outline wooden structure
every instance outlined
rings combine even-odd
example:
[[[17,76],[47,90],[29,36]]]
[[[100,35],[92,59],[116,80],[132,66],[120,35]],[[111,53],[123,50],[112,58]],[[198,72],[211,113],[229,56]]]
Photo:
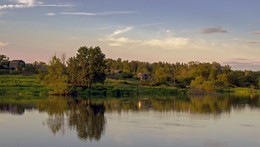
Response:
[[[18,71],[20,67],[21,69],[24,68],[25,68],[25,62],[22,60],[12,60],[11,62],[10,60],[9,67],[10,70],[14,70]]]

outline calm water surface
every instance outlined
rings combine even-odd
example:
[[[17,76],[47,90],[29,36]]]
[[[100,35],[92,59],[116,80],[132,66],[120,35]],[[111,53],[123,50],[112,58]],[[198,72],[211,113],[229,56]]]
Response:
[[[180,97],[177,96],[168,98],[164,97],[160,98],[118,98],[96,99],[89,100],[84,98],[79,100],[57,97],[51,97],[47,99],[18,101],[12,100],[0,99],[0,147],[76,147],[95,146],[100,147],[104,146],[109,147],[135,146],[188,147],[260,147],[260,100],[258,96],[203,96]]]

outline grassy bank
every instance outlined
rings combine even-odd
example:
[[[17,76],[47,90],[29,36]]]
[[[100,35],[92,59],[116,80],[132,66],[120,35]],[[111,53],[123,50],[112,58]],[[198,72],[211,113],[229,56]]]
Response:
[[[80,95],[92,97],[127,97],[132,96],[130,97],[145,96],[152,96],[150,95],[157,96],[167,96],[171,95],[184,94],[188,92],[185,90],[172,87],[159,86],[155,87],[147,86],[141,86],[140,81],[134,80],[122,80],[106,79],[105,83],[103,84],[94,84],[92,88],[93,89],[89,89],[83,90],[82,88],[78,88],[76,92]]]
[[[182,94],[186,93],[186,90],[179,89],[171,87],[156,87],[142,86],[139,81],[131,80],[119,80],[107,79],[104,84],[94,84],[91,89],[83,89],[79,87],[75,89],[75,92],[78,93],[78,96],[97,97],[121,97],[138,96],[153,95],[157,96],[164,95],[171,95]],[[42,96],[47,95],[53,90],[43,85],[37,81],[36,76],[9,75],[0,75],[0,95],[4,95],[21,96],[25,97],[28,96]]]
[[[75,93],[79,94],[76,96],[83,97],[131,97],[162,96],[166,96],[177,95],[181,94],[182,95],[190,92],[186,89],[180,89],[172,87],[162,86],[153,87],[151,86],[144,86],[140,84],[140,81],[136,80],[122,80],[106,79],[105,84],[94,84],[92,88],[88,89],[76,88]],[[37,81],[36,76],[9,75],[0,75],[0,95],[4,96],[21,97],[25,97],[24,98],[28,97],[39,96],[47,96],[53,90],[43,85]],[[230,89],[224,89],[219,92],[222,93],[226,93],[251,95],[252,94],[256,95],[260,95],[260,90],[253,89],[249,88],[234,88]]]
[[[31,76],[13,75],[0,75],[0,95],[7,95],[20,96],[24,96],[43,95],[47,95],[50,90],[42,85],[36,80],[36,76]]]

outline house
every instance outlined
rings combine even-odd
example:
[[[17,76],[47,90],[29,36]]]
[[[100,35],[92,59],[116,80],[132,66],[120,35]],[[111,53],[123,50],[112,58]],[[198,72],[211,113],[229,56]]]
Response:
[[[20,67],[21,68],[24,68],[25,66],[25,62],[22,60],[12,60],[11,62],[10,60],[9,67],[10,70],[14,70],[18,71]]]
[[[141,80],[147,80],[149,77],[147,73],[138,73],[138,75],[137,75],[140,79]]]

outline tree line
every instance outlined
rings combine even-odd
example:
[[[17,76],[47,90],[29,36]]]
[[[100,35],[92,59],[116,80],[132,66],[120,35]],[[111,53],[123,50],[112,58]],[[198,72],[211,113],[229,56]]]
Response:
[[[157,62],[153,63],[136,61],[129,61],[127,60],[123,61],[119,57],[117,60],[111,59],[106,59],[107,70],[111,72],[111,71],[116,70],[121,70],[122,74],[115,76],[113,78],[124,79],[128,78],[133,79],[138,79],[137,74],[140,73],[147,73],[151,77],[146,80],[141,81],[142,85],[155,86],[165,85],[168,86],[172,86],[180,88],[192,88],[201,91],[211,92],[223,88],[243,87],[258,88],[260,87],[260,71],[252,71],[248,70],[244,71],[236,70],[232,70],[229,65],[222,65],[216,62],[208,63],[194,62],[194,61],[186,63],[179,63]],[[108,74],[108,77],[113,77],[112,76]]]
[[[151,63],[147,62],[123,60],[119,58],[116,60],[108,58],[106,59],[104,54],[99,47],[89,47],[83,46],[78,49],[76,56],[70,58],[66,61],[65,54],[58,58],[56,55],[52,57],[48,64],[40,63],[48,68],[46,72],[39,69],[37,79],[51,88],[54,89],[53,94],[72,94],[79,89],[84,89],[91,88],[94,83],[104,83],[106,78],[130,80],[140,80],[140,83],[145,86],[170,86],[180,88],[189,88],[203,92],[213,92],[220,89],[239,87],[260,88],[260,71],[252,71],[248,70],[244,71],[236,70],[232,70],[229,65],[221,65],[220,63],[214,62],[210,63],[206,62],[203,63],[195,61],[184,63],[179,63],[157,62]],[[0,66],[10,59],[4,55],[0,55]],[[141,80],[138,76],[139,73],[145,73],[149,77]]]

